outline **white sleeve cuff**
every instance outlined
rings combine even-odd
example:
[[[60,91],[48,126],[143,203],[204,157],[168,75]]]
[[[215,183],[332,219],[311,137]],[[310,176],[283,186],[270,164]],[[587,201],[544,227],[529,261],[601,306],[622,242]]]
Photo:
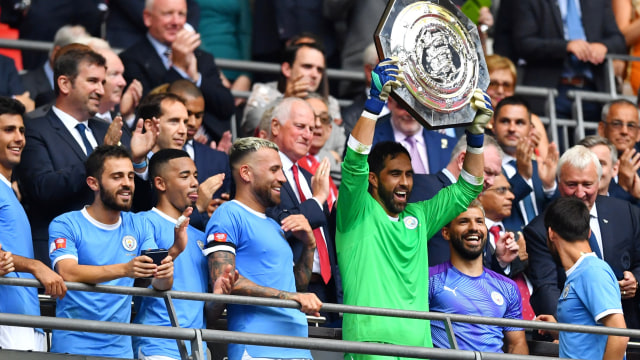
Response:
[[[78,259],[77,256],[70,254],[66,254],[58,257],[52,262],[52,268],[55,272],[55,267],[58,261],[59,262],[60,260],[69,259],[74,259],[77,263]]]
[[[363,144],[356,139],[351,135],[350,136],[347,144],[349,148],[360,154],[367,155],[370,153],[372,145],[367,145]]]
[[[623,314],[623,313],[622,309],[609,309],[597,315],[594,318],[596,322],[598,322],[605,317],[612,314]]]
[[[477,177],[469,173],[464,169],[462,169],[460,175],[465,181],[472,185],[483,185],[483,177]]]

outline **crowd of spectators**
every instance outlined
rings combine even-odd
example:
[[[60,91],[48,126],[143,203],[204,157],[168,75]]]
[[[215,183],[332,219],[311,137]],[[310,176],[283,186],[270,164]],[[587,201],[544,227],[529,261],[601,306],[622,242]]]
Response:
[[[162,300],[134,298],[136,316],[131,320],[131,296],[67,291],[64,281],[150,287],[155,289],[238,294],[296,300],[301,310],[228,305],[229,330],[307,337],[305,314],[325,316],[325,326],[342,327],[345,340],[424,346],[449,347],[442,324],[425,321],[323,312],[322,303],[437,311],[531,320],[574,322],[639,329],[640,223],[640,115],[637,104],[622,98],[604,103],[584,103],[584,119],[599,123],[592,135],[561,147],[551,140],[541,119],[549,115],[541,98],[516,96],[517,84],[556,88],[555,108],[560,118],[573,118],[570,90],[606,91],[605,55],[623,53],[638,42],[636,9],[624,0],[558,0],[558,6],[542,0],[498,1],[475,10],[463,0],[452,1],[476,22],[482,35],[490,81],[488,89],[477,90],[470,101],[476,114],[467,128],[428,129],[389,93],[403,81],[394,59],[381,61],[371,40],[385,1],[111,0],[30,2],[3,0],[0,20],[21,29],[20,38],[53,42],[50,53],[23,52],[24,71],[20,76],[10,58],[0,58],[0,161],[0,276],[36,278],[57,302],[56,316],[171,326]],[[175,342],[168,340],[62,331],[53,331],[51,352],[147,359],[180,358]],[[577,276],[570,271],[587,260],[566,257],[577,248],[593,252],[604,284],[619,292],[606,298],[607,314],[595,313],[572,320],[561,300]],[[463,326],[456,329],[459,344],[467,350],[529,353],[522,328]],[[203,328],[221,313],[225,304],[175,301],[181,327]],[[0,312],[39,315],[37,293],[31,288],[1,286]],[[42,330],[0,326],[0,348],[44,351],[47,345]],[[557,199],[578,198],[587,208],[590,232],[561,229],[578,220],[552,221],[545,216],[547,208],[580,207]],[[231,344],[229,358],[311,358],[309,351]],[[268,61],[281,65],[277,78],[240,71],[219,70],[215,58]],[[328,83],[327,68],[365,71],[366,83]],[[570,357],[573,338],[561,334],[561,353]],[[616,75],[625,81],[627,63],[615,61]],[[141,250],[166,249],[157,262]],[[237,117],[239,139],[231,139],[231,116]],[[639,77],[632,65],[628,73],[635,92]],[[588,289],[574,296],[598,298],[598,291]],[[234,98],[232,91],[250,92],[248,98]],[[351,106],[340,106],[337,98],[353,99]]]

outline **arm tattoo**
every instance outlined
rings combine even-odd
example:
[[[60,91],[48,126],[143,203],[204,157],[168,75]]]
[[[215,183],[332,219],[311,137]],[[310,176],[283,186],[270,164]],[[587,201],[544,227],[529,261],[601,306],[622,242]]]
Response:
[[[313,248],[306,248],[302,253],[299,259],[296,263],[294,267],[294,273],[296,285],[297,292],[306,292],[308,287],[309,282],[311,278],[312,272],[313,260],[315,251],[315,247]]]

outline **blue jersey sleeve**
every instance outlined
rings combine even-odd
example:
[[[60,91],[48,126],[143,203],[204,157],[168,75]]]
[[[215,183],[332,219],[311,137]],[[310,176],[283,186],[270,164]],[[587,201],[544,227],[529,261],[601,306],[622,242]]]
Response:
[[[206,244],[203,250],[203,254],[207,256],[216,251],[224,251],[229,252],[235,255],[238,242],[240,237],[238,232],[241,227],[237,225],[238,220],[236,214],[231,210],[235,204],[231,203],[227,203],[219,207],[214,213],[207,225],[206,230]]]
[[[602,318],[614,313],[622,313],[621,298],[620,290],[616,278],[612,271],[606,263],[602,262],[595,266],[591,266],[585,269],[585,275],[579,278],[582,280],[574,289],[593,317],[594,321],[598,322]]]
[[[504,315],[504,318],[509,319],[522,320],[522,300],[521,295],[518,288],[516,284],[511,281],[507,282],[505,277],[505,289],[504,293],[507,304],[507,308]],[[505,327],[503,331],[522,331],[524,328],[509,327]]]
[[[56,217],[51,223],[49,227],[49,251],[51,263],[54,270],[58,261],[65,259],[74,259],[78,262],[78,242],[81,241],[81,237],[77,235],[76,227],[69,217],[64,214],[63,215]]]

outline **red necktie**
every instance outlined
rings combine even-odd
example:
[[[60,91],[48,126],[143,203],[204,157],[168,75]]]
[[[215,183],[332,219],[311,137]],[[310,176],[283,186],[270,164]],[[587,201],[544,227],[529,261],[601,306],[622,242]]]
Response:
[[[317,168],[320,164],[314,156],[309,154],[303,158],[298,161],[298,166],[299,166],[308,171],[315,176]],[[331,178],[329,178],[330,186],[330,191],[327,200],[329,211],[333,210],[333,205],[337,197],[338,191],[337,187]]]
[[[313,230],[314,236],[316,239],[316,244],[320,262],[320,269],[321,275],[326,285],[328,283],[331,277],[331,270],[328,252],[325,242],[324,237],[320,228],[319,227]],[[300,201],[302,202],[307,200],[301,188],[298,173],[298,167],[295,163],[292,167],[292,170],[297,189],[300,196]]]
[[[522,315],[524,320],[532,320],[535,318],[535,314],[530,304],[530,292],[524,277],[521,273],[512,278],[512,279],[516,284],[519,290],[521,296],[522,304]],[[497,225],[493,225],[489,230],[489,231],[493,236],[495,244],[497,243],[500,236],[501,227]]]

